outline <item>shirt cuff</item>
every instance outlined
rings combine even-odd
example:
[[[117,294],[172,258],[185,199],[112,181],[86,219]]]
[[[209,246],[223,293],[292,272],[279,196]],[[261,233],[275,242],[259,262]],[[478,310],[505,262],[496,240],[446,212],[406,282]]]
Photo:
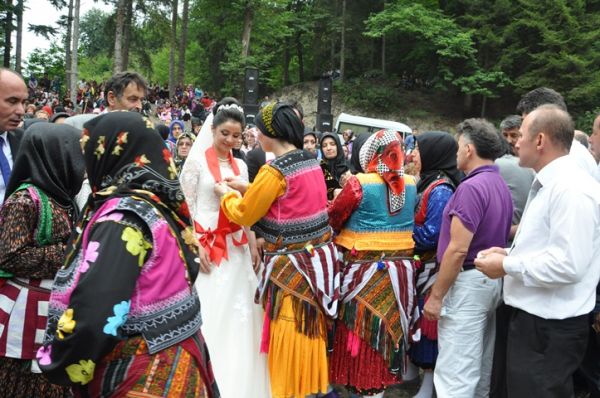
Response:
[[[523,268],[520,260],[516,257],[506,256],[503,260],[503,268],[506,273],[510,275],[511,274],[521,274]]]

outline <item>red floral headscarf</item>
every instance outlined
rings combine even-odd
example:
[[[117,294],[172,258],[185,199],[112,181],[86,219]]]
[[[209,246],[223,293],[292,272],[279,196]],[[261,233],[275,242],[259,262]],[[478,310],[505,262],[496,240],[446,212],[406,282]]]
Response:
[[[398,132],[390,130],[380,130],[368,138],[360,151],[359,158],[362,169],[367,173],[377,173],[383,178],[388,188],[388,200],[390,212],[393,214],[399,211],[403,208],[405,201],[404,176],[403,166],[404,164],[404,157],[402,147],[402,138]]]

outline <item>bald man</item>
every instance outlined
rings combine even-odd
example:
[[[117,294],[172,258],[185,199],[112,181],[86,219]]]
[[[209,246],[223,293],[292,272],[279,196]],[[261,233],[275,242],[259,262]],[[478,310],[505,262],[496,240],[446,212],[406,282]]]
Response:
[[[25,113],[25,103],[28,97],[28,92],[27,87],[22,77],[12,70],[5,68],[0,68],[0,173],[0,206],[3,202],[6,188],[13,166],[13,159],[17,152],[22,131],[18,129]]]
[[[588,339],[589,315],[596,305],[596,288],[600,279],[600,185],[589,173],[577,172],[579,166],[569,153],[573,144],[574,128],[572,120],[566,111],[554,105],[543,105],[526,116],[520,129],[521,135],[516,145],[521,166],[531,168],[537,173],[530,192],[526,207],[512,246],[509,250],[497,247],[480,252],[475,260],[476,268],[492,279],[504,278],[503,298],[510,311],[506,355],[506,386],[509,397],[528,397],[561,398],[574,396],[572,376],[584,357]]]

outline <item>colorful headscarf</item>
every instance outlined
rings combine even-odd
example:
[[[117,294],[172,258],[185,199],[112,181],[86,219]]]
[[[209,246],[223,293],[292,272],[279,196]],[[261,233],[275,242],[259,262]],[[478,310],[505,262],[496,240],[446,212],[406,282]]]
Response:
[[[176,143],[177,139],[173,134],[173,128],[176,124],[180,126],[182,133],[185,131],[184,122],[180,120],[174,120],[170,123],[169,128],[169,133],[168,140],[174,143]]]
[[[404,163],[404,156],[402,146],[402,138],[398,132],[390,130],[380,130],[368,138],[362,147],[359,154],[360,164],[365,173],[376,173],[382,177],[388,187],[388,198],[389,210],[393,214],[399,211],[403,208],[405,202],[404,173],[403,167]]]
[[[196,137],[193,133],[187,132],[183,132],[179,137],[177,140],[176,147],[175,161],[179,161],[184,160],[179,157],[178,148],[178,146],[179,142],[183,139],[190,139],[193,146],[194,140],[195,142]]]
[[[272,138],[279,139],[290,143],[299,148],[303,147],[304,126],[302,122],[291,105],[283,102],[273,102],[262,108],[255,120],[256,126],[263,134]]]

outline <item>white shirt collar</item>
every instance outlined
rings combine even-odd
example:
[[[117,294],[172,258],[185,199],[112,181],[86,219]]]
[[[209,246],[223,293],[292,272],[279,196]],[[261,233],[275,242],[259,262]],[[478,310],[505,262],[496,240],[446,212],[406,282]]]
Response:
[[[560,176],[563,172],[567,172],[574,166],[568,154],[565,155],[555,159],[549,163],[545,166],[537,173],[536,178],[542,186],[549,186],[555,181],[560,178]]]

